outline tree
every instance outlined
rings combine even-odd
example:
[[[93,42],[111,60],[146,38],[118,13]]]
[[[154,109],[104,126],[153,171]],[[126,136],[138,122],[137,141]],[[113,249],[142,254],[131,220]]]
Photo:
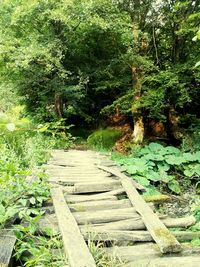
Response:
[[[193,69],[194,59],[197,56],[198,48],[192,44],[192,34],[194,37],[194,32],[198,30],[198,14],[199,6],[198,1],[193,1],[191,5],[188,1],[137,1],[131,0],[118,1],[114,1],[121,9],[126,10],[131,18],[134,44],[131,54],[135,56],[132,62],[132,71],[134,91],[133,115],[135,124],[133,136],[135,141],[143,142],[143,128],[148,125],[151,119],[163,122],[169,138],[175,141],[181,138],[179,126],[188,107],[197,115],[197,106],[194,95],[198,95],[196,89],[199,85],[199,73]],[[153,67],[150,60],[155,63]],[[191,102],[195,105],[190,107]],[[189,48],[193,46],[193,51]],[[138,66],[135,62],[139,62]],[[137,61],[138,57],[141,60]]]
[[[132,74],[133,88],[133,99],[132,112],[134,120],[133,142],[138,143],[142,143],[144,136],[144,123],[143,112],[139,105],[141,97],[142,91],[142,84],[146,69],[148,69],[151,65],[150,59],[147,56],[149,42],[147,29],[149,24],[151,21],[149,15],[152,12],[153,8],[154,1],[147,0],[143,1],[137,0],[128,0],[120,1],[116,0],[112,2],[117,4],[121,10],[125,10],[129,14],[131,22],[132,28],[133,41],[129,51],[129,56],[132,60],[130,66]]]

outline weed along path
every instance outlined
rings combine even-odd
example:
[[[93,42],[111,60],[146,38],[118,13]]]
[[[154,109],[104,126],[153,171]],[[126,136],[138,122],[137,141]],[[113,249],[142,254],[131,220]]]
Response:
[[[190,240],[195,236],[199,237],[199,233],[193,233],[185,231],[170,231],[170,228],[183,227],[187,227],[195,223],[195,217],[177,218],[171,218],[156,213],[155,206],[153,202],[154,198],[148,198],[148,202],[142,197],[141,192],[144,188],[125,175],[112,161],[107,159],[105,155],[91,151],[82,151],[72,150],[66,151],[56,150],[52,152],[52,158],[48,163],[46,167],[46,171],[49,175],[49,182],[51,186],[51,192],[53,203],[53,207],[48,207],[51,212],[43,217],[39,224],[40,229],[49,225],[61,233],[64,245],[64,250],[70,267],[91,267],[100,266],[97,262],[93,247],[97,246],[101,253],[105,253],[109,257],[117,260],[120,265],[110,265],[113,266],[164,266],[168,267],[173,266],[199,266],[200,258],[200,248],[187,246],[180,242]]]

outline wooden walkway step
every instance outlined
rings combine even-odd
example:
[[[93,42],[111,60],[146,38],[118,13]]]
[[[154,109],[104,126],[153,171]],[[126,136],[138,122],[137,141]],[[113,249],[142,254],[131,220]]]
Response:
[[[12,256],[14,247],[16,240],[16,238],[12,231],[8,230],[1,230],[0,233],[0,267],[6,267],[11,266],[12,262]]]
[[[168,266],[172,267],[181,266],[189,267],[192,266],[196,267],[199,266],[200,260],[198,264],[199,265],[195,265],[200,258],[200,247],[194,249],[183,245],[183,249],[181,253],[176,253],[162,256],[156,244],[151,243],[147,243],[149,244],[144,244],[132,246],[124,246],[108,248],[104,249],[107,253],[113,256],[117,256],[128,261],[130,263],[126,266],[146,266],[159,267],[163,266],[168,267]]]
[[[70,263],[71,267],[95,267],[96,265],[94,260],[91,254],[90,253],[77,224],[66,203],[62,190],[58,188],[52,188],[51,193],[55,210],[57,217],[59,226],[62,236],[65,248],[66,254],[67,252],[67,257]]]
[[[52,154],[52,160],[45,166],[49,175],[49,180],[54,207],[45,208],[48,214],[39,222],[41,228],[48,225],[47,220],[51,221],[51,225],[62,234],[66,253],[70,267],[92,267],[96,265],[87,245],[88,240],[99,241],[114,243],[120,246],[104,249],[107,253],[113,255],[117,254],[127,261],[127,266],[158,266],[165,266],[166,259],[169,259],[169,264],[175,262],[175,258],[182,259],[178,262],[183,262],[183,257],[187,263],[191,256],[195,259],[200,258],[194,253],[192,255],[187,254],[179,241],[191,240],[195,235],[190,232],[186,232],[182,233],[177,231],[173,232],[168,229],[170,227],[187,227],[194,224],[197,220],[192,216],[185,218],[169,218],[166,216],[161,216],[155,213],[153,203],[147,203],[140,193],[144,188],[120,171],[120,169],[111,161],[107,160],[105,156],[99,153],[90,151],[79,151],[71,150],[67,152],[55,150]],[[173,257],[169,257],[167,253],[172,253]],[[130,242],[130,246],[122,246]],[[198,239],[200,233],[195,233]],[[146,246],[139,245],[141,241]],[[133,245],[136,241],[137,245]]]

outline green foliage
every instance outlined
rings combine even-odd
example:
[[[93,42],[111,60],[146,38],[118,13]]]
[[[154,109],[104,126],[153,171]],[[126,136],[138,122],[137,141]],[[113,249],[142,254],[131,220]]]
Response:
[[[165,147],[157,143],[150,143],[150,144],[141,149],[137,154],[128,156],[129,157],[123,157],[119,159],[114,158],[123,166],[124,170],[128,173],[137,181],[143,185],[147,187],[151,184],[154,185],[158,185],[158,184],[162,187],[166,186],[173,192],[180,194],[181,190],[184,186],[188,186],[191,182],[197,182],[200,176],[200,152],[190,153],[191,152],[183,153],[180,149],[170,146]]]
[[[200,151],[200,122],[199,120],[195,120],[185,132],[182,144],[182,149],[185,151]],[[191,119],[192,121],[192,118]]]
[[[52,256],[51,249],[61,246],[61,241],[51,235],[49,238],[39,237],[35,234],[37,228],[37,222],[44,213],[41,208],[44,202],[48,200],[50,196],[49,188],[46,175],[40,165],[47,161],[49,157],[48,149],[62,145],[66,148],[71,144],[72,136],[67,134],[68,127],[64,126],[62,121],[37,126],[27,119],[19,116],[22,108],[18,106],[10,109],[8,113],[0,113],[0,229],[7,227],[12,227],[16,219],[21,220],[27,226],[16,226],[17,241],[16,248],[16,258],[19,258],[23,266],[59,266],[64,262],[63,255],[60,249],[60,255]],[[48,233],[52,233],[49,229]]]
[[[0,112],[4,112],[6,113],[10,111],[14,105],[17,105],[19,101],[19,96],[17,96],[17,93],[15,89],[12,84],[0,82]]]
[[[69,130],[72,126],[73,125],[67,126],[65,124],[65,119],[61,119],[55,122],[45,123],[38,125],[37,130],[38,133],[43,133],[47,135],[45,136],[49,136],[50,146],[53,148],[63,148],[67,149],[72,145],[74,140],[75,140],[72,136],[72,135],[69,131]]]
[[[14,101],[16,92],[22,96],[21,101],[25,104],[27,113],[33,115],[36,121],[49,123],[57,121],[61,117],[68,119],[66,124],[87,125],[98,125],[102,116],[115,111],[117,106],[124,113],[131,116],[133,110],[141,110],[147,124],[149,120],[155,119],[169,124],[169,111],[171,106],[179,115],[180,119],[184,119],[187,115],[198,116],[199,104],[199,91],[200,73],[198,67],[194,67],[197,61],[199,50],[199,2],[194,0],[192,5],[186,0],[165,1],[161,4],[156,1],[145,0],[141,6],[137,1],[126,0],[122,1],[101,0],[89,1],[84,0],[78,1],[45,0],[37,1],[14,1],[8,0],[1,3],[0,10],[0,36],[2,41],[0,45],[0,69],[1,77],[0,84],[1,92],[5,92],[11,101],[2,102],[1,110],[7,110],[10,102]],[[132,71],[133,66],[137,68],[142,89],[138,101],[133,101],[137,89]],[[133,30],[137,32],[137,38],[133,38]],[[60,99],[59,106],[56,101],[58,95]],[[60,114],[56,108],[60,107]]]
[[[87,140],[88,145],[93,148],[100,150],[108,150],[112,148],[117,140],[121,137],[122,133],[120,131],[113,128],[108,128],[106,129],[100,129],[96,131],[89,136]]]
[[[123,44],[121,41],[119,20],[126,21],[126,18],[112,5],[111,1],[70,1],[43,1],[28,2],[26,1],[4,1],[0,8],[1,18],[0,22],[1,30],[0,35],[4,41],[1,45],[1,58],[3,63],[1,69],[3,80],[9,81],[15,85],[19,94],[23,96],[23,101],[26,105],[27,110],[29,114],[33,114],[35,119],[42,122],[43,120],[48,121],[57,120],[57,116],[55,113],[55,100],[57,93],[62,97],[65,118],[78,117],[88,122],[95,121],[95,114],[98,114],[102,104],[98,103],[95,110],[93,102],[98,102],[97,96],[102,97],[108,99],[107,94],[112,94],[113,90],[120,88],[119,78],[113,81],[114,76],[123,77],[117,64],[112,61],[115,56],[120,54],[123,49]],[[112,49],[109,48],[112,43]],[[103,94],[106,89],[107,93]]]
[[[55,267],[64,266],[65,262],[64,256],[62,252],[63,245],[60,236],[54,236],[50,231],[46,232],[46,236],[40,236],[35,234],[37,227],[37,222],[40,217],[38,215],[37,217],[28,219],[28,226],[19,225],[15,227],[15,233],[17,237],[18,241],[16,247],[16,251],[15,255],[16,259],[19,259],[21,263],[25,263],[25,267],[40,266],[46,266]],[[53,255],[52,250],[56,249],[57,253]]]

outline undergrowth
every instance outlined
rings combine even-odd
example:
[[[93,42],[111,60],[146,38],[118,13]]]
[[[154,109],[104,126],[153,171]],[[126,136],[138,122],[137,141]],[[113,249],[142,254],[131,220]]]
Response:
[[[89,147],[102,151],[106,151],[112,149],[112,148],[117,140],[121,137],[122,133],[120,131],[113,128],[107,128],[105,129],[100,129],[96,131],[89,136],[87,140]]]
[[[177,194],[180,194],[182,190],[193,184],[195,185],[197,193],[199,192],[199,188],[200,184],[199,180],[200,174],[200,151],[194,152],[193,153],[181,151],[180,149],[170,146],[163,147],[163,145],[156,143],[151,143],[142,148],[135,150],[135,153],[131,154],[128,156],[122,156],[117,154],[113,154],[112,159],[116,160],[119,164],[123,166],[124,171],[131,175],[134,179],[147,188],[151,187],[151,185],[156,186],[161,190],[168,190],[173,192]]]
[[[65,127],[63,121],[55,123],[40,125],[39,126],[34,124],[26,118],[21,118],[15,111],[15,115],[1,113],[0,116],[0,229],[8,229],[12,228],[17,236],[17,240],[15,250],[15,256],[21,266],[62,266],[62,253],[54,258],[51,252],[53,248],[60,249],[62,246],[61,241],[56,237],[49,236],[45,237],[37,235],[37,222],[43,215],[42,207],[43,203],[49,199],[50,195],[49,187],[47,181],[46,176],[41,165],[49,159],[49,149],[62,147],[67,148],[72,144],[72,138],[67,131],[68,127]],[[24,224],[19,225],[20,221]]]
[[[193,214],[198,222],[194,225],[187,229],[195,232],[200,232],[200,180],[199,182],[200,174],[200,151],[196,149],[189,150],[188,146],[183,143],[182,149],[170,146],[164,146],[158,143],[151,143],[143,147],[137,146],[134,147],[131,154],[127,156],[115,153],[112,154],[112,159],[116,161],[128,175],[145,187],[147,195],[156,195],[162,193],[167,193],[180,195],[186,192],[190,189],[189,193],[193,192],[188,201],[190,208],[188,214],[189,215]],[[196,238],[191,241],[191,245],[200,246],[200,239]]]
[[[19,266],[23,266],[23,263],[27,267],[37,266],[41,266],[58,267],[66,265],[65,257],[63,251],[63,243],[61,237],[57,235],[55,236],[50,229],[47,231],[45,236],[36,235],[37,227],[37,222],[39,218],[37,215],[37,217],[29,219],[28,218],[29,222],[28,226],[19,225],[15,227],[15,233],[18,239],[15,256],[19,262]]]

